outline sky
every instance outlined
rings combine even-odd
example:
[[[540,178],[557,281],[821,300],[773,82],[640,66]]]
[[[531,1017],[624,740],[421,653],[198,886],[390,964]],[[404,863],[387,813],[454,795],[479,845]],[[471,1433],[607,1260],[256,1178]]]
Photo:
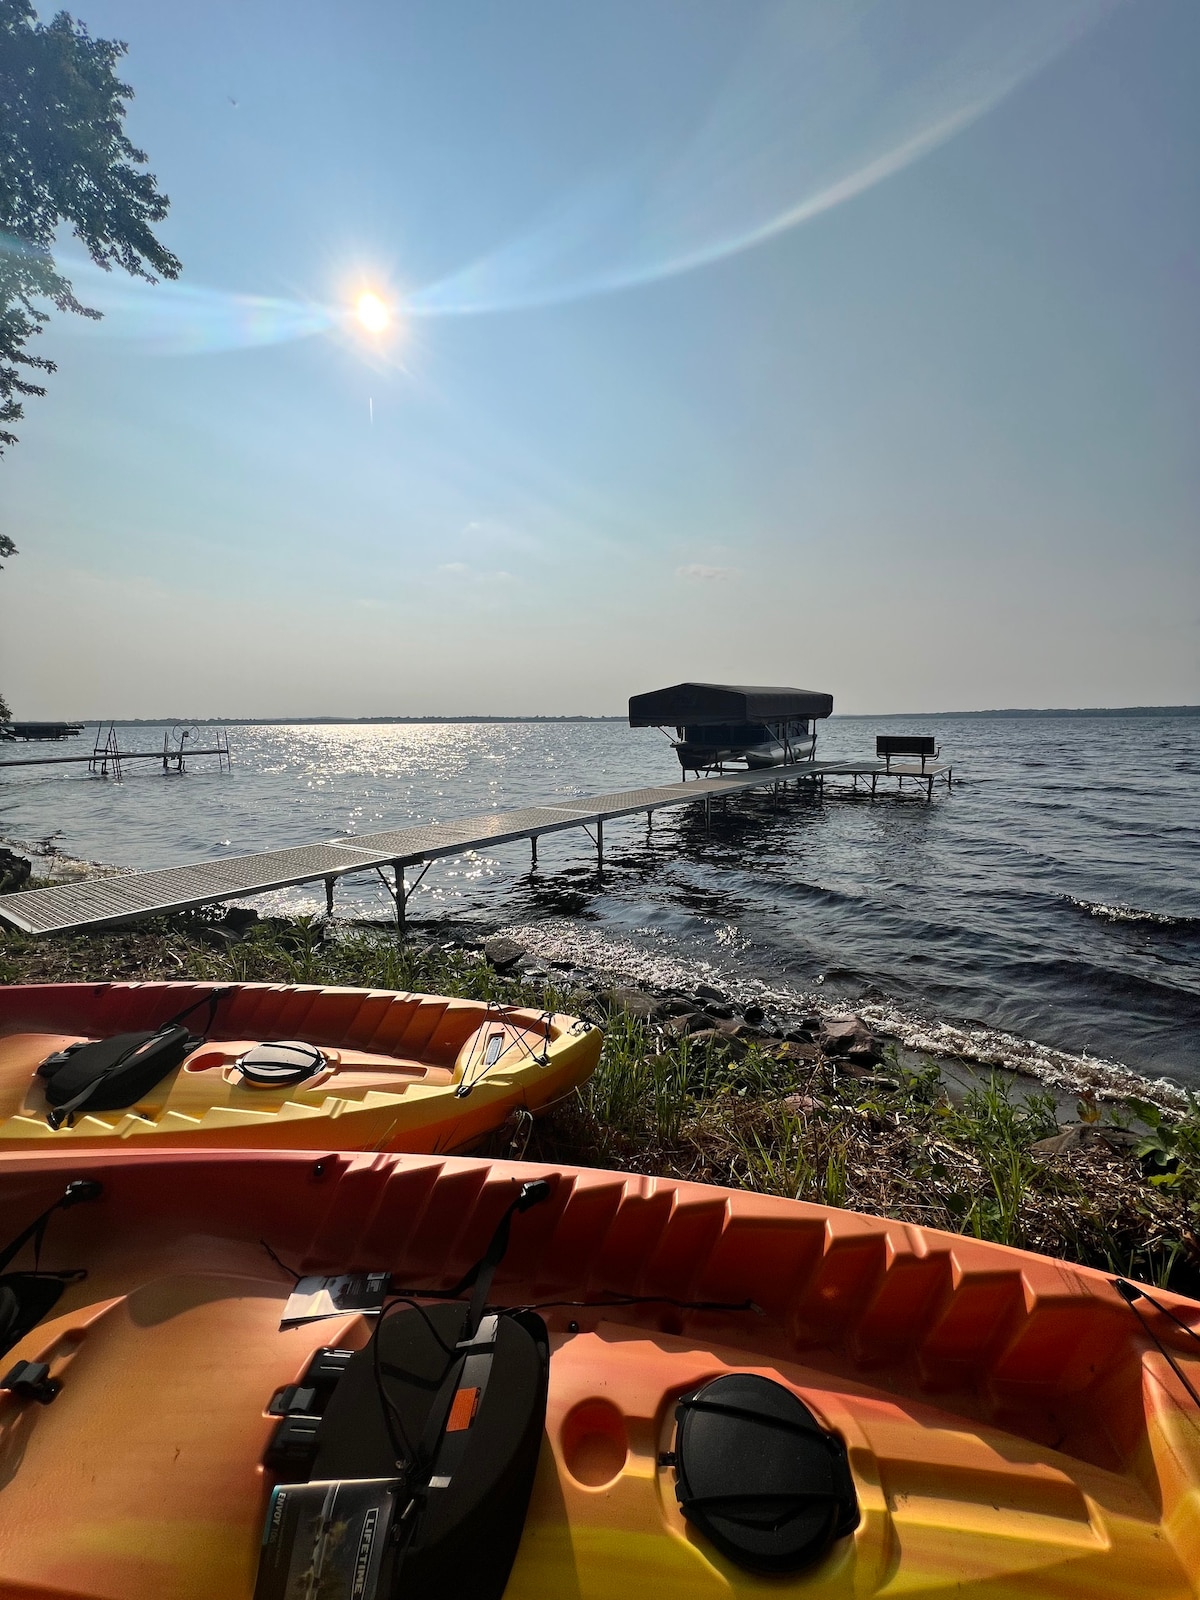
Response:
[[[1200,702],[1200,327],[1196,287],[1200,260],[1200,7],[1188,0],[608,0],[601,6],[487,0],[77,0],[91,32],[128,41],[129,131],[172,201],[160,235],[185,263],[180,283],[146,286],[91,270],[67,236],[60,259],[102,323],[59,317],[39,345],[59,366],[0,466],[0,523],[21,549],[0,576],[0,683],[17,716],[223,716],[621,713],[630,694],[688,678],[826,689],[843,713]],[[366,290],[389,307],[389,328],[372,336],[350,314]]]

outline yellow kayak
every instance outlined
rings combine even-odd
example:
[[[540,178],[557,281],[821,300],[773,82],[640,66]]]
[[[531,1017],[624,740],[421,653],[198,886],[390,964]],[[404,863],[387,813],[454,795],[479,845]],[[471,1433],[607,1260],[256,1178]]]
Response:
[[[590,1075],[599,1057],[602,1036],[591,1024],[566,1016],[459,999],[386,991],[258,984],[225,987],[187,983],[84,983],[0,987],[0,1149],[28,1149],[56,1144],[87,1148],[121,1140],[137,1146],[245,1146],[424,1151],[467,1150],[499,1127],[547,1108]]]

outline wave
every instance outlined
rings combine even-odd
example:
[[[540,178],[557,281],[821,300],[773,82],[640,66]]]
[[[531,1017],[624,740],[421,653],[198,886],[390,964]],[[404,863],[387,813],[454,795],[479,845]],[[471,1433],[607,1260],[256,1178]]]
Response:
[[[819,989],[790,989],[758,979],[733,977],[713,962],[671,951],[672,938],[658,929],[653,950],[610,937],[600,930],[563,920],[509,925],[501,929],[542,960],[569,961],[607,981],[630,982],[653,990],[692,990],[701,982],[714,986],[740,1006],[752,1001],[789,1019],[815,1014],[825,1017],[858,1015],[875,1031],[897,1040],[905,1050],[985,1068],[999,1068],[1037,1078],[1049,1087],[1076,1094],[1090,1090],[1100,1099],[1115,1102],[1133,1095],[1172,1110],[1187,1109],[1188,1091],[1168,1077],[1148,1078],[1119,1061],[1062,1050],[978,1023],[953,1023],[906,1009],[887,999],[865,998],[857,1003],[831,1002]]]
[[[1200,916],[1181,915],[1145,910],[1120,903],[1093,902],[1066,895],[1066,902],[1098,921],[1118,925],[1145,926],[1187,933],[1200,933]]]

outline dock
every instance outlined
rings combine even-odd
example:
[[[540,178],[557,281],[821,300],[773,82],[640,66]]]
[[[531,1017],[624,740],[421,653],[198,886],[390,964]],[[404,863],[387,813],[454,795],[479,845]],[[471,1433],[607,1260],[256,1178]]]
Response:
[[[433,861],[523,839],[531,843],[531,864],[536,868],[538,839],[544,835],[580,827],[590,836],[602,871],[605,822],[644,813],[650,823],[655,812],[668,807],[703,804],[707,820],[713,801],[764,788],[778,791],[791,781],[823,788],[827,778],[850,777],[854,786],[867,779],[873,795],[881,778],[914,779],[931,798],[934,779],[952,780],[950,767],[892,766],[889,772],[880,761],[849,762],[808,760],[759,770],[577,798],[549,800],[523,808],[491,811],[459,819],[336,838],[313,845],[237,856],[145,872],[117,873],[0,897],[0,917],[25,933],[37,936],[119,925],[298,885],[325,882],[327,911],[332,914],[336,880],[352,874],[376,873],[394,902],[398,935],[404,935],[408,902]]]
[[[172,751],[165,754],[161,751],[130,750],[110,752],[108,758],[114,765],[115,775],[119,775],[121,764],[133,760],[149,760],[162,764],[163,771],[186,771],[186,757],[217,756],[222,762],[229,761],[228,746],[215,746],[206,748],[196,748],[182,752]],[[87,764],[91,771],[107,776],[101,756],[84,754],[53,757],[26,757],[11,759],[0,759],[0,768],[33,767],[69,764]]]
[[[90,774],[108,777],[110,773],[118,781],[123,777],[123,764],[128,761],[147,760],[161,763],[163,772],[185,773],[187,757],[204,756],[218,756],[218,770],[231,770],[232,762],[227,730],[219,727],[215,733],[216,745],[203,748],[187,744],[196,731],[189,728],[175,732],[175,743],[171,743],[171,733],[164,731],[162,750],[121,750],[115,724],[110,724],[107,735],[102,738],[103,727],[98,728],[92,753],[50,757],[24,757],[0,760],[0,768],[39,766],[87,763]]]

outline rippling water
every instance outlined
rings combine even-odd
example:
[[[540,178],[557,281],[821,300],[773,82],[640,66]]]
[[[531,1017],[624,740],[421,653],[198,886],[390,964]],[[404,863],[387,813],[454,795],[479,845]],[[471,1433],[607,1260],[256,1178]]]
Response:
[[[1200,718],[961,718],[836,718],[821,730],[821,754],[851,756],[872,751],[874,732],[935,729],[962,782],[933,801],[787,795],[775,810],[768,794],[716,808],[707,833],[699,808],[659,813],[648,836],[644,817],[608,825],[604,882],[597,883],[591,844],[580,831],[542,838],[538,873],[530,875],[528,845],[517,844],[432,866],[412,906],[413,917],[467,916],[520,928],[547,954],[602,956],[613,965],[670,982],[706,971],[734,985],[760,981],[778,993],[850,1000],[905,1025],[911,1038],[942,1022],[973,1031],[982,1054],[1019,1055],[1022,1039],[1200,1087]],[[139,869],[284,845],[679,777],[672,751],[659,734],[614,723],[235,727],[233,774],[218,774],[202,759],[182,778],[131,765],[122,783],[90,778],[78,766],[0,774],[0,834],[28,841],[54,834],[62,852]],[[381,887],[347,879],[337,893],[340,912],[379,916],[388,909]],[[324,906],[319,887],[269,897],[275,906]],[[129,747],[161,746],[162,730],[126,729]],[[7,747],[2,753],[69,753],[67,746]],[[91,730],[72,747],[91,749]]]

